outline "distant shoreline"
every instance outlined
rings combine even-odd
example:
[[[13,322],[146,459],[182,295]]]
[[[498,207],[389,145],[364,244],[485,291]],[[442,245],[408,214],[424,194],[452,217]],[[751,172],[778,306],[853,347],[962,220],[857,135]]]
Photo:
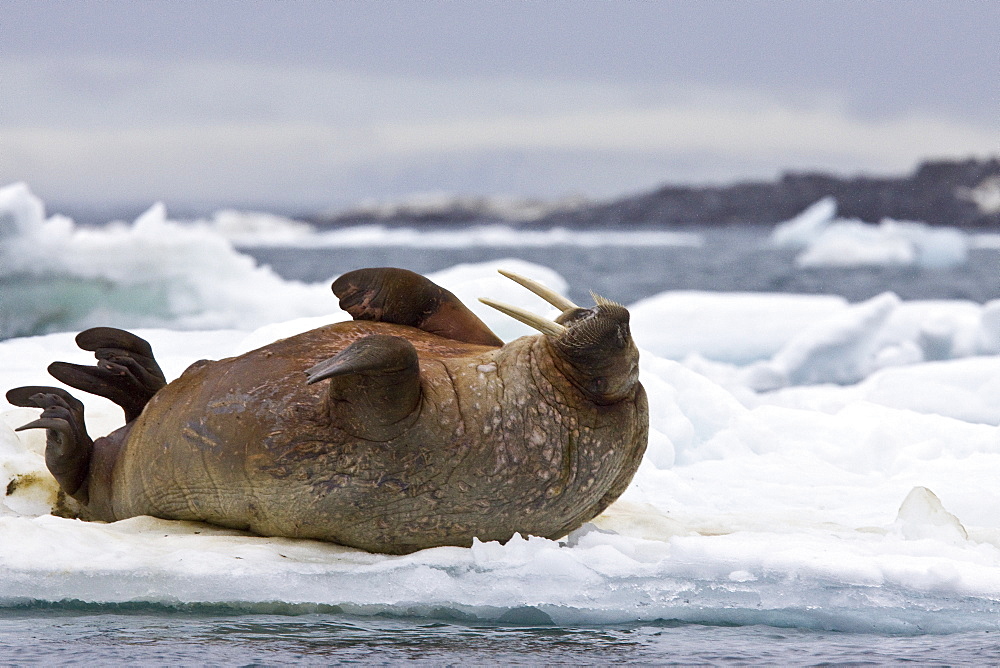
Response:
[[[876,223],[883,219],[910,220],[970,230],[1000,230],[1000,157],[981,159],[924,161],[906,176],[839,176],[821,172],[788,172],[773,181],[743,181],[725,185],[666,185],[638,194],[596,202],[580,198],[550,201],[491,196],[418,196],[395,203],[367,204],[330,212],[293,211],[286,207],[235,204],[215,206],[169,203],[171,219],[193,219],[207,217],[219,209],[258,210],[307,222],[322,230],[363,225],[394,227],[458,227],[487,224],[503,224],[532,229],[564,228],[587,230],[638,229],[687,229],[740,225],[773,225],[791,218],[821,198],[831,196],[837,200],[838,216]],[[152,203],[111,204],[103,206],[54,203],[50,210],[70,216],[81,225],[101,225],[114,220],[132,221]]]
[[[1000,158],[984,159],[926,161],[918,166],[912,174],[900,177],[842,177],[821,173],[786,173],[776,181],[753,181],[720,186],[687,186],[667,185],[649,192],[603,202],[584,203],[574,202],[564,208],[554,204],[550,210],[530,220],[505,218],[498,214],[490,215],[480,200],[455,199],[452,207],[407,207],[405,203],[381,210],[357,210],[306,219],[321,228],[371,224],[388,225],[463,225],[486,222],[507,223],[538,228],[564,227],[576,229],[641,229],[762,224],[771,225],[791,218],[821,198],[831,196],[837,200],[839,216],[875,223],[885,218],[912,220],[967,229],[1000,228]]]

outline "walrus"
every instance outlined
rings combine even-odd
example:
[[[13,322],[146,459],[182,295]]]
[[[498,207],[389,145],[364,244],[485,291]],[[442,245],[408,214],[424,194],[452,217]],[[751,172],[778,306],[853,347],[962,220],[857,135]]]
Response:
[[[47,370],[65,385],[111,399],[123,409],[127,423],[96,442],[86,433],[83,404],[61,387],[33,386],[11,389],[6,395],[10,404],[43,408],[40,418],[18,429],[46,429],[45,463],[63,491],[80,504],[80,518],[108,522],[141,515],[205,522],[267,536],[319,539],[378,553],[402,554],[437,546],[470,546],[474,539],[506,541],[516,533],[559,539],[596,516],[625,491],[640,463],[648,440],[648,409],[626,307],[595,295],[595,307],[585,309],[530,279],[501,271],[562,311],[554,321],[496,301],[481,300],[541,332],[504,343],[455,296],[424,277],[404,269],[376,268],[347,272],[331,285],[343,308],[355,318],[280,340],[237,357],[195,363],[168,384],[148,342],[126,331],[102,326],[81,332],[75,340],[82,349],[95,352],[96,367],[54,361]]]

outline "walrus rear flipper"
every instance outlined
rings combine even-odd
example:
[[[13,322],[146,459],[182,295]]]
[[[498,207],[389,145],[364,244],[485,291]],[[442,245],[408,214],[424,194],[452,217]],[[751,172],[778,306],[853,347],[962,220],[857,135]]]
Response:
[[[105,327],[87,329],[76,336],[76,341],[81,349],[94,352],[98,362],[96,366],[87,366],[55,361],[48,368],[49,373],[58,380],[72,387],[109,399],[123,408],[127,422],[134,420],[156,392],[167,384],[164,375],[154,358],[151,347],[147,341],[123,330]]]
[[[378,321],[410,326],[454,340],[483,345],[502,346],[503,342],[453,294],[422,276],[411,271],[395,268],[369,268],[347,272],[332,283],[332,290],[340,300],[340,306],[356,320]]]
[[[46,428],[46,442],[45,459],[47,467],[61,487],[67,494],[86,504],[89,496],[87,487],[83,484],[88,475],[93,443],[86,430],[84,419],[84,406],[80,401],[61,388],[41,386],[26,386],[12,389],[6,393],[7,402],[17,406],[40,408],[44,410],[39,419],[19,427],[16,431],[38,428]]]
[[[354,436],[375,441],[390,440],[405,430],[410,418],[416,418],[421,395],[419,363],[417,353],[412,344],[403,338],[384,335],[373,335],[357,340],[334,356],[307,370],[307,383],[312,384],[330,378],[329,396],[329,408],[339,426]]]

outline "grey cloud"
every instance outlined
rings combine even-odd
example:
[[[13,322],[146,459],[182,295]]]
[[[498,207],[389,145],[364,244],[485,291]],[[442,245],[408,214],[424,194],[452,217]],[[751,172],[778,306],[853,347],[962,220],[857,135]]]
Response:
[[[998,132],[1000,4],[926,1],[842,2],[329,2],[52,2],[8,2],[0,30],[0,181],[26,180],[43,196],[62,198],[177,199],[182,201],[334,203],[432,190],[559,196],[573,191],[601,197],[668,180],[694,182],[771,175],[785,168],[904,171],[926,155],[999,152]]]

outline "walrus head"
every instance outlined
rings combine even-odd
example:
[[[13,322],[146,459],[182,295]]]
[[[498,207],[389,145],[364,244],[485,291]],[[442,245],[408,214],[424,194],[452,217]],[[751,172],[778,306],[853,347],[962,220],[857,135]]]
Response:
[[[520,284],[563,312],[553,322],[526,310],[489,299],[479,299],[484,303],[542,332],[551,348],[555,365],[575,386],[597,404],[613,404],[630,396],[638,381],[638,351],[631,337],[628,310],[622,305],[594,294],[595,306],[591,308],[581,308],[568,299],[531,279],[501,269],[500,273]]]

